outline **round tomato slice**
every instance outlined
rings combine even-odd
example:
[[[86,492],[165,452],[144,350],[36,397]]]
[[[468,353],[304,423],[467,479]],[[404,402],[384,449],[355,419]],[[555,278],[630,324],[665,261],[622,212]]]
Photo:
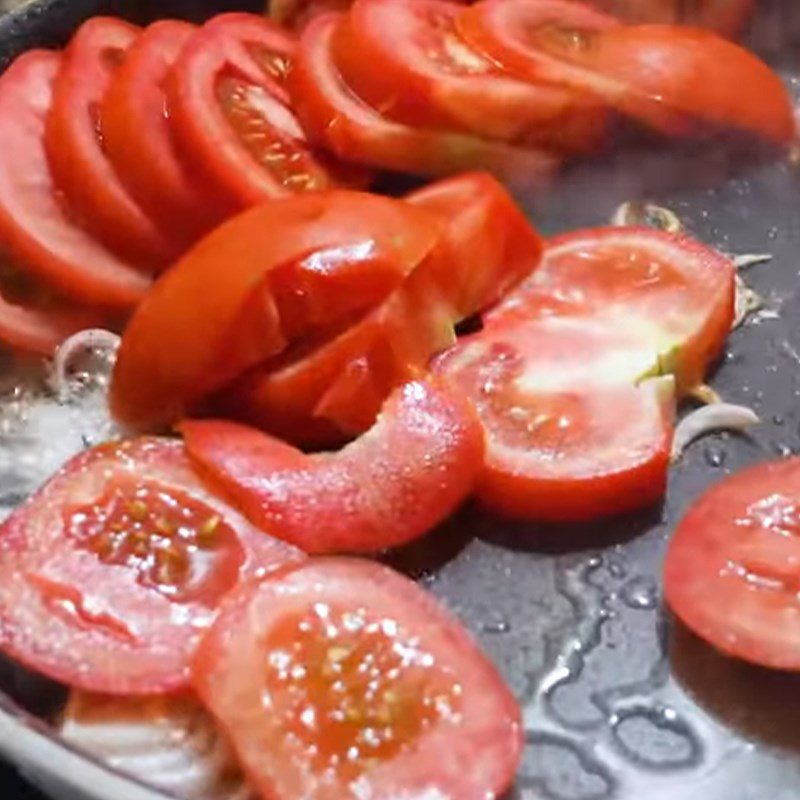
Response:
[[[180,426],[190,456],[253,523],[310,554],[333,553],[375,553],[410,542],[429,532],[447,517],[468,497],[480,471],[483,457],[483,430],[468,401],[432,383],[411,382],[392,393],[372,430],[337,453],[307,455],[255,429],[225,421],[185,421]]]
[[[282,62],[294,55],[295,43],[288,33],[261,19],[262,41],[257,47],[250,36],[246,41],[231,35],[229,28],[205,28],[195,35],[172,69],[167,89],[172,128],[177,139],[194,167],[233,209],[241,209],[274,197],[326,188],[333,182],[324,166],[311,151],[302,128],[287,102],[286,91],[267,64]],[[258,46],[258,58],[252,54]]]
[[[800,560],[800,512],[800,458],[758,464],[711,488],[689,511],[680,524],[670,544],[665,563],[665,597],[672,611],[695,633],[724,653],[770,668],[798,671],[800,667],[800,629],[797,586]]]
[[[168,221],[175,236],[188,245],[202,233],[221,220],[224,214],[211,190],[194,175],[173,140],[168,117],[165,113],[166,99],[164,84],[168,72],[196,30],[195,26],[175,20],[163,20],[148,27],[126,53],[124,61],[116,71],[100,108],[104,147],[117,172],[145,210],[155,218]]]
[[[564,88],[530,84],[508,75],[467,45],[455,31],[455,21],[464,7],[442,0],[357,0],[333,41],[335,61],[348,85],[364,100],[387,117],[415,126],[460,130],[528,146],[551,148],[560,152],[593,151],[601,145],[606,129],[607,111],[604,105]]]
[[[189,660],[201,636],[214,620],[219,602],[240,580],[262,575],[300,557],[297,551],[256,529],[206,489],[193,472],[180,443],[174,440],[142,439],[101,445],[74,458],[5,522],[0,530],[0,647],[19,662],[72,687],[115,694],[143,694],[174,690],[187,685]]]
[[[609,16],[566,0],[543,0],[534,4],[523,0],[487,0],[463,12],[457,24],[465,39],[520,77],[564,85],[595,94],[613,107],[662,132],[673,135],[700,135],[707,129],[734,129],[783,144],[791,142],[795,127],[789,94],[778,77],[768,66],[744,49],[703,29],[664,25],[622,26]]]
[[[47,117],[45,144],[53,175],[69,206],[93,234],[122,256],[132,259],[149,271],[165,264],[179,249],[166,229],[160,229],[155,220],[147,216],[122,182],[104,151],[99,116],[101,102],[118,66],[139,35],[140,29],[121,20],[103,17],[96,17],[81,25],[70,43],[54,85],[53,100]]]
[[[733,323],[735,299],[735,267],[728,258],[686,236],[666,233],[647,228],[609,228],[585,230],[556,237],[548,242],[541,264],[534,274],[485,317],[486,326],[503,326],[511,320],[529,319],[541,301],[542,294],[555,296],[573,305],[565,313],[586,313],[637,334],[663,356],[662,366],[675,374],[681,393],[690,390],[702,383],[711,364],[720,354]]]
[[[444,233],[435,253],[430,258],[440,269],[436,279],[443,294],[455,310],[458,322],[495,303],[524,278],[528,277],[539,263],[543,249],[542,239],[503,186],[488,173],[469,173],[431,184],[407,196],[406,201],[440,216],[445,224]]]
[[[34,50],[19,57],[0,77],[0,175],[0,241],[19,269],[78,302],[125,309],[138,302],[148,290],[149,280],[137,270],[107,250],[79,226],[59,201],[43,145],[45,118],[52,100],[52,85],[61,63],[61,57],[53,52]]]
[[[111,389],[111,406],[117,418],[134,426],[176,420],[194,401],[282,351],[288,345],[330,325],[341,324],[383,300],[436,245],[441,227],[435,216],[397,200],[363,193],[330,191],[274,200],[235,217],[203,240],[161,278],[137,310],[123,336]]]
[[[672,432],[672,379],[643,380],[657,371],[656,357],[649,344],[619,328],[584,317],[547,317],[488,330],[467,338],[436,362],[434,370],[473,401],[487,432],[487,456],[476,494],[486,506],[505,515],[551,522],[581,521],[645,508],[660,499],[665,491]]]
[[[343,80],[333,60],[333,35],[344,16],[331,14],[316,18],[304,31],[296,63],[289,76],[293,106],[309,137],[344,161],[351,161],[393,171],[424,175],[448,174],[469,169],[485,169],[509,181],[528,186],[544,183],[553,175],[559,164],[557,157],[537,150],[511,146],[501,142],[489,142],[477,136],[416,128],[389,120],[360,99]]]
[[[350,7],[352,0],[272,0],[269,4],[269,12],[271,17],[280,23],[301,31],[311,19],[325,13],[340,11],[345,11]]]
[[[194,684],[201,697],[225,729],[254,788],[274,800],[294,800],[298,797],[338,800],[347,797],[394,798],[450,797],[466,800],[500,797],[511,783],[521,755],[521,727],[519,707],[495,669],[467,633],[429,594],[406,578],[380,565],[363,560],[319,559],[237,592],[228,603],[194,661]]]

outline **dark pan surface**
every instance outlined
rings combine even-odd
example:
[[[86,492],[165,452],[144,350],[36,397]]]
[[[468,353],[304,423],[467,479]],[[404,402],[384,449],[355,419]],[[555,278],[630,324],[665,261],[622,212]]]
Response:
[[[575,530],[542,530],[530,525],[510,526],[468,507],[426,543],[393,558],[394,564],[415,574],[465,620],[506,676],[524,705],[529,746],[513,800],[798,800],[800,790],[800,677],[770,673],[721,658],[670,619],[662,608],[659,588],[661,561],[668,538],[686,507],[704,488],[750,463],[800,451],[800,173],[787,163],[741,164],[713,147],[700,152],[666,153],[644,146],[596,164],[572,168],[559,188],[545,198],[521,198],[545,233],[606,222],[620,201],[645,198],[673,208],[697,237],[731,253],[773,253],[773,262],[752,268],[746,278],[766,298],[766,309],[733,334],[713,384],[727,400],[753,406],[764,422],[749,438],[720,434],[693,445],[673,470],[666,504],[648,514]],[[60,46],[81,19],[93,14],[116,13],[141,22],[168,15],[199,19],[228,5],[198,0],[47,0],[0,21],[0,62],[29,46]],[[789,0],[766,5],[753,33],[753,44],[791,78],[800,61],[800,4]]]

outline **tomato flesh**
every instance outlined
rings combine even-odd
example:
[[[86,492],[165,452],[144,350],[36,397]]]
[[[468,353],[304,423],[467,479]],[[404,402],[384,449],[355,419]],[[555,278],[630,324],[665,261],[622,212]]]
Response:
[[[797,621],[798,598],[797,594],[800,521],[798,502],[800,498],[800,460],[794,459],[758,464],[714,486],[693,505],[680,524],[670,543],[664,570],[666,600],[673,612],[700,637],[722,652],[766,667],[795,671],[800,670],[800,626]]]
[[[275,200],[237,216],[203,240],[162,278],[139,308],[124,333],[111,388],[111,405],[116,416],[130,424],[145,425],[177,419],[199,399],[284,350],[294,340],[312,335],[316,329],[345,322],[383,300],[436,245],[440,227],[437,219],[424,211],[392,199],[356,192],[332,191]]]
[[[440,0],[359,0],[352,7],[347,22],[341,25],[334,40],[334,58],[347,83],[362,98],[388,118],[418,126],[465,131],[526,146],[549,148],[562,152],[592,151],[603,142],[607,112],[603,105],[590,102],[569,90],[526,83],[507,75],[461,40],[454,27],[462,6]]]
[[[345,559],[320,559],[234,594],[197,657],[194,670],[196,688],[230,736],[242,764],[255,789],[277,800],[301,796],[323,800],[348,797],[452,796],[471,800],[500,796],[512,780],[521,750],[519,711],[507,688],[465,631],[414,583],[378,564]]]
[[[220,220],[224,212],[208,186],[192,174],[183,154],[175,146],[166,109],[164,85],[168,72],[196,31],[196,26],[174,20],[162,20],[148,27],[128,51],[122,64],[116,71],[100,107],[100,118],[105,149],[116,170],[144,209],[153,217],[169,221],[172,233],[187,245]]]
[[[501,142],[490,142],[476,136],[415,128],[389,120],[358,98],[341,77],[333,57],[334,34],[343,17],[334,13],[316,18],[303,33],[297,61],[289,77],[289,85],[294,109],[309,137],[341,159],[394,171],[423,175],[443,175],[470,169],[485,169],[507,180],[530,186],[546,182],[558,168],[558,158],[537,150],[511,146]]]
[[[58,200],[43,144],[45,117],[52,100],[52,85],[61,63],[59,54],[34,49],[16,59],[0,78],[0,113],[5,121],[0,128],[0,241],[19,269],[77,302],[125,309],[137,303],[147,291],[149,280],[132,266],[108,251],[81,228]]]
[[[3,580],[0,595],[0,647],[22,663],[70,686],[115,694],[144,694],[183,688],[188,678],[188,662],[203,632],[213,621],[219,600],[242,579],[267,572],[299,557],[293,549],[257,530],[205,488],[193,472],[179,443],[173,440],[145,439],[103,445],[74,458],[58,474],[4,523],[0,535],[4,544],[0,567]]]
[[[167,228],[161,229],[156,221],[144,212],[121,181],[104,151],[99,123],[100,105],[118,66],[139,35],[140,29],[121,20],[96,16],[82,25],[71,40],[54,85],[52,105],[48,114],[45,136],[46,149],[55,180],[70,206],[97,238],[124,257],[134,260],[144,268],[152,272],[174,257],[178,249]]]
[[[306,455],[256,430],[223,421],[186,421],[180,425],[190,456],[210,473],[227,495],[255,524],[310,553],[355,552],[378,552],[419,538],[444,519],[468,496],[480,469],[483,453],[483,430],[468,403],[435,385],[413,382],[395,391],[386,403],[377,423],[368,433],[336,454]]]

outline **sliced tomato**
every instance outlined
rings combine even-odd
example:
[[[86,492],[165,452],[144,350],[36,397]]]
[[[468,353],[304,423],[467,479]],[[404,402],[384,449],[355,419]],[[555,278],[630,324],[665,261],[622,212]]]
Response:
[[[348,85],[364,100],[387,117],[415,126],[468,131],[477,135],[528,146],[550,148],[560,152],[592,151],[598,148],[604,139],[608,114],[605,105],[561,87],[535,85],[513,78],[466,44],[455,31],[455,20],[464,7],[444,0],[358,0],[334,38],[334,59]]]
[[[0,243],[20,269],[78,302],[121,308],[131,307],[143,297],[149,287],[149,280],[129,264],[107,250],[80,227],[58,200],[43,144],[45,117],[52,100],[52,85],[61,63],[61,57],[53,52],[34,50],[19,57],[0,77],[0,116],[4,121],[0,128]]]
[[[105,151],[122,179],[145,210],[155,218],[167,220],[174,235],[187,245],[221,219],[224,213],[209,186],[205,185],[192,173],[185,158],[175,145],[165,109],[166,103],[164,84],[168,71],[196,30],[195,26],[176,20],[163,20],[148,27],[126,53],[124,61],[116,71],[100,106],[100,117]]]
[[[687,3],[680,0],[624,0],[592,0],[592,4],[624,20],[637,23],[643,22],[694,25],[712,29],[724,35],[733,36],[741,31],[755,7],[755,0],[693,0]]]
[[[443,294],[453,306],[459,321],[483,310],[507,294],[510,289],[532,273],[542,257],[543,243],[540,236],[502,185],[487,173],[468,173],[429,185],[407,196],[405,201],[441,216],[446,225],[442,239],[431,259],[437,259],[440,271],[437,280]]]
[[[327,326],[344,322],[385,298],[436,245],[441,227],[435,216],[397,200],[363,193],[335,191],[274,200],[236,217],[203,240],[158,281],[125,330],[111,388],[111,403],[116,417],[130,424],[145,425],[177,419],[194,401],[282,351],[288,344]]]
[[[501,142],[490,142],[476,136],[416,128],[389,120],[358,98],[342,79],[333,59],[333,41],[335,32],[343,17],[334,13],[316,18],[303,33],[297,61],[289,76],[289,84],[294,108],[309,137],[341,159],[394,171],[423,175],[440,175],[471,169],[485,169],[507,180],[528,186],[541,184],[551,177],[558,167],[558,158],[538,150],[511,146]]]
[[[317,16],[327,13],[346,10],[350,7],[352,0],[271,0],[268,9],[271,17],[280,23],[298,30],[302,30],[310,20]]]
[[[735,267],[728,258],[686,236],[669,234],[648,228],[612,227],[586,230],[557,237],[548,242],[541,264],[533,275],[486,316],[486,326],[503,326],[513,319],[524,320],[538,313],[543,293],[567,302],[570,306],[555,313],[587,313],[638,335],[643,342],[650,342],[654,350],[662,355],[662,368],[674,373],[682,393],[702,383],[709,368],[721,352],[733,324],[735,297]]]
[[[302,129],[289,105],[282,74],[275,75],[274,65],[292,57],[296,43],[289,34],[261,18],[261,43],[255,44],[250,29],[246,39],[231,35],[230,26],[207,27],[194,36],[172,69],[167,88],[172,128],[178,141],[195,168],[233,209],[241,209],[274,197],[326,188],[333,182],[326,169],[311,151]]]
[[[124,257],[134,260],[149,272],[164,265],[179,249],[166,227],[160,228],[155,220],[145,213],[122,182],[104,151],[99,116],[100,105],[117,67],[139,35],[140,29],[121,20],[96,16],[82,25],[71,40],[54,85],[53,100],[47,117],[45,144],[53,175],[69,206],[95,236]]]
[[[657,371],[657,358],[648,342],[640,342],[635,333],[581,316],[547,317],[487,330],[466,339],[435,362],[435,371],[474,402],[487,433],[487,452],[484,471],[477,488],[478,497],[487,507],[510,516],[553,522],[579,521],[645,508],[661,498],[665,490],[671,440],[672,391],[669,379],[643,380]]]
[[[693,505],[680,524],[669,546],[664,573],[666,599],[673,612],[698,635],[722,652],[766,667],[800,671],[800,631],[797,584],[800,555],[800,459],[792,459],[758,464],[714,486]]]
[[[360,796],[375,798],[448,797],[468,799],[500,797],[512,781],[521,756],[521,727],[519,707],[495,669],[467,633],[434,599],[411,581],[383,566],[364,560],[320,559],[235,593],[204,643],[194,664],[194,682],[199,694],[228,733],[252,785],[265,796],[279,800],[312,797],[327,800]]]
[[[696,135],[722,128],[740,131],[784,144],[792,140],[795,128],[789,95],[778,76],[768,66],[744,49],[703,29],[664,25],[622,26],[613,18],[568,0],[543,0],[533,3],[522,0],[488,0],[464,11],[458,21],[459,30],[466,40],[520,77],[567,86],[594,94],[613,107],[669,135]]]
[[[0,648],[23,664],[69,686],[115,694],[145,694],[182,688],[188,680],[188,662],[201,636],[214,619],[220,599],[242,579],[261,575],[300,557],[299,552],[256,529],[206,489],[192,471],[180,442],[162,439],[141,439],[106,444],[76,456],[31,499],[15,511],[0,529]]]
[[[185,421],[180,427],[190,456],[253,523],[309,553],[374,553],[419,539],[452,513],[470,493],[481,469],[484,443],[482,427],[468,401],[432,383],[411,382],[395,391],[387,401],[373,429],[338,453],[307,455],[255,429],[225,421]]]

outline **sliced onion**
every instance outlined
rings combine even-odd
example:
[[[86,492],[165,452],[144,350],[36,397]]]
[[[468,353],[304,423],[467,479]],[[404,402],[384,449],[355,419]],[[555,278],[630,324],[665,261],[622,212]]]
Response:
[[[113,365],[120,342],[120,336],[108,330],[98,328],[82,330],[66,339],[59,347],[54,357],[51,371],[50,382],[53,389],[60,396],[67,395],[72,387],[70,377],[76,359],[89,353],[94,353],[102,357],[109,371]]]
[[[670,233],[679,233],[684,229],[681,220],[674,212],[669,209],[644,202],[630,201],[620,205],[611,218],[611,224],[617,226],[625,226],[644,225]]]
[[[737,274],[736,281],[735,311],[732,329],[738,328],[749,316],[762,308],[764,304],[763,298],[756,292],[747,285],[741,277]]]
[[[682,419],[676,428],[673,439],[672,456],[673,460],[679,458],[687,447],[694,441],[710,433],[725,430],[732,430],[743,432],[760,423],[760,419],[753,410],[747,407],[724,403],[716,403],[696,410]]]
[[[109,697],[73,691],[62,719],[61,734],[64,739],[116,769],[158,789],[187,800],[249,800],[255,796],[245,783],[231,749],[208,713],[191,697],[157,697],[135,698]]]
[[[732,257],[732,261],[737,270],[744,270],[754,266],[772,261],[773,257],[771,254],[741,254]]]

